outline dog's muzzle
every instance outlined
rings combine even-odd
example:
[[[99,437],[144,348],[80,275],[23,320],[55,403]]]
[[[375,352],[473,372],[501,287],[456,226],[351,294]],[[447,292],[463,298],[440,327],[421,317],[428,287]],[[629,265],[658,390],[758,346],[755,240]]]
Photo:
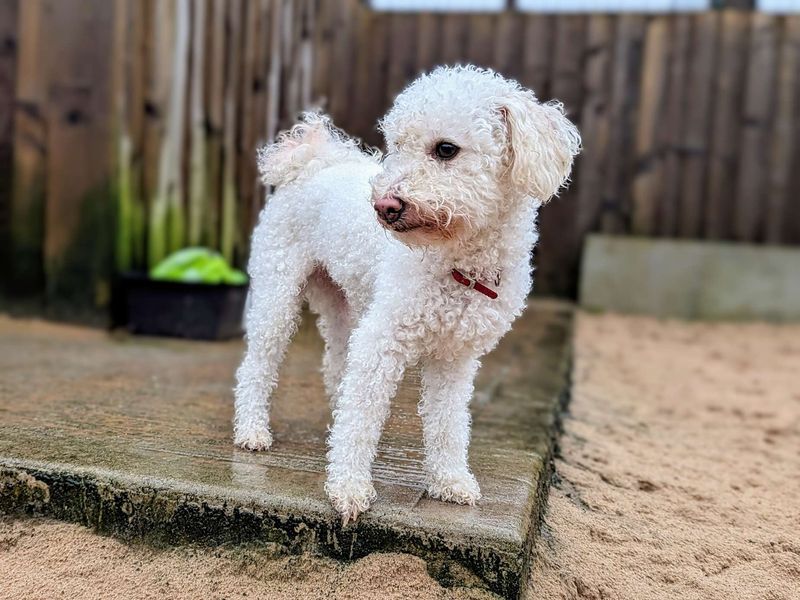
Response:
[[[390,195],[382,197],[374,202],[374,209],[380,219],[388,224],[392,224],[399,220],[405,210],[406,206],[405,202],[396,196]]]

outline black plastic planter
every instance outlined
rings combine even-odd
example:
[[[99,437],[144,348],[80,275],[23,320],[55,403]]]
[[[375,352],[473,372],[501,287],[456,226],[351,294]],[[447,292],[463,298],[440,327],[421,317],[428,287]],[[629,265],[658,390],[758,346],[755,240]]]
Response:
[[[219,340],[242,336],[242,320],[248,285],[213,285],[152,280],[145,275],[127,274],[120,280],[120,312],[117,322],[125,325],[133,334],[165,336],[207,340]]]

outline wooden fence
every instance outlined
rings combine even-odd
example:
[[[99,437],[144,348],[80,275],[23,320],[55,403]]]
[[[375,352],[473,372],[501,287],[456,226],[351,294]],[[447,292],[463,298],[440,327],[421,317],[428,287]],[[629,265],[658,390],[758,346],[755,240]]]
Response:
[[[338,125],[374,144],[381,144],[374,124],[406,82],[435,64],[465,62],[491,66],[533,88],[542,99],[560,98],[583,133],[584,147],[569,191],[542,211],[537,292],[570,296],[575,292],[578,259],[584,235],[590,231],[788,244],[800,242],[800,55],[800,16],[782,17],[735,10],[673,15],[391,14],[373,12],[359,0],[0,0],[0,237],[4,294],[44,297],[50,311],[75,317],[108,304],[110,276],[117,271],[148,265],[171,250],[191,243],[216,247],[240,266],[246,256],[248,235],[264,195],[255,178],[254,148],[292,121],[299,110],[310,105],[325,105]]]
[[[263,198],[255,173],[255,148],[291,122],[302,108],[311,104],[313,0],[0,0],[0,235],[3,251],[2,281],[5,295],[43,300],[49,313],[80,319],[102,314],[109,301],[111,274],[152,264],[174,249],[199,244],[218,248],[232,261],[241,265],[247,253],[248,237]]]
[[[494,68],[532,88],[541,99],[560,98],[582,132],[584,146],[569,191],[542,210],[537,285],[538,292],[570,296],[575,294],[579,254],[586,233],[596,231],[626,234],[728,240],[777,244],[800,244],[800,15],[784,17],[732,10],[695,14],[649,15],[630,14],[554,15],[507,13],[492,15],[375,13],[358,0],[336,0],[321,4],[315,32],[314,97],[324,97],[338,125],[376,145],[380,140],[373,125],[400,89],[419,72],[441,63],[469,62]]]

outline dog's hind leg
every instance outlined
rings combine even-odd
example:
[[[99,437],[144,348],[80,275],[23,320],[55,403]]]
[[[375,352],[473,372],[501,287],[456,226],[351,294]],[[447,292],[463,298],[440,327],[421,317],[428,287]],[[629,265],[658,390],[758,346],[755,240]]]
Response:
[[[244,358],[236,374],[234,436],[235,445],[251,450],[268,449],[272,442],[269,426],[269,401],[277,383],[279,369],[292,336],[296,330],[306,282],[313,268],[313,262],[302,243],[284,239],[276,229],[268,229],[263,218],[255,233],[249,269],[251,278],[250,299],[245,321],[247,348]]]
[[[321,268],[317,268],[310,277],[306,291],[306,295],[311,311],[318,315],[317,326],[325,345],[322,369],[324,385],[332,407],[335,407],[335,399],[344,369],[347,355],[347,346],[352,326],[352,317],[349,304],[343,290],[333,282],[327,272]]]

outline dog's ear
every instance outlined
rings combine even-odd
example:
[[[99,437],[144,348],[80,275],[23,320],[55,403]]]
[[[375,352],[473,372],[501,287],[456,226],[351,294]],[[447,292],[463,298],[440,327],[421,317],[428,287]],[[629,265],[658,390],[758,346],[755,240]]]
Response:
[[[499,109],[506,127],[509,176],[513,185],[527,194],[546,203],[569,178],[574,158],[580,150],[580,135],[575,125],[566,118],[563,107],[559,102],[539,103],[532,92],[525,90],[516,90],[507,97],[502,99]]]

